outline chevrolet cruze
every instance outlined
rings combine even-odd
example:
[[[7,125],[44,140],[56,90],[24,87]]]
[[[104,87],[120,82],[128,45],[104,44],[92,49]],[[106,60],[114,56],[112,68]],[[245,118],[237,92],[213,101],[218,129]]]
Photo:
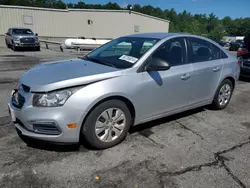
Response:
[[[9,107],[10,113],[15,126],[22,135],[38,139],[60,143],[78,143],[82,136],[93,148],[102,149],[114,146],[124,140],[130,127],[139,124],[184,111],[206,105],[210,105],[217,110],[225,108],[230,101],[240,70],[237,58],[231,55],[216,43],[206,38],[188,34],[176,33],[146,33],[126,36],[115,39],[103,45],[81,58],[42,64],[33,67],[22,75],[19,80],[18,87],[13,90],[10,98]]]

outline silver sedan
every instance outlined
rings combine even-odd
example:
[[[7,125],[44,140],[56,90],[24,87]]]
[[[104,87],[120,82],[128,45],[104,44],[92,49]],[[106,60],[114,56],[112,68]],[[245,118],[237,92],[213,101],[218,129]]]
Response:
[[[125,36],[115,39],[91,52],[82,58],[41,64],[32,68],[20,77],[18,87],[13,90],[10,99],[9,108],[12,119],[19,132],[25,136],[48,141],[64,143],[79,143],[80,137],[84,137],[87,142],[95,148],[102,149],[111,147],[124,140],[130,127],[136,125],[173,114],[206,105],[211,105],[215,109],[222,109],[227,106],[231,98],[237,80],[239,76],[240,68],[237,59],[222,48],[216,43],[206,38],[193,35],[177,33],[148,33]]]

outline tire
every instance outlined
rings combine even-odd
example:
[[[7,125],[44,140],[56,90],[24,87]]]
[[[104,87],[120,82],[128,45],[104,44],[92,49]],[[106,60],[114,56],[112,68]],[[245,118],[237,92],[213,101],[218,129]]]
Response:
[[[114,146],[118,144],[124,140],[126,138],[127,134],[132,122],[131,114],[126,104],[123,102],[119,100],[110,100],[105,102],[104,102],[99,105],[93,109],[87,117],[83,125],[81,132],[84,139],[92,148],[97,149],[106,149]],[[117,125],[112,124],[112,122],[107,122],[111,119],[108,116],[107,111],[109,108],[109,114],[112,114],[113,123],[115,123],[116,121],[115,120],[118,116],[121,117],[125,117],[123,118],[118,118],[121,119],[125,119],[123,120],[117,121]],[[116,136],[115,131],[120,133],[120,135],[115,138]],[[120,111],[123,115],[119,116],[119,115],[118,110],[120,110]],[[98,122],[98,126],[96,129],[96,122]],[[117,113],[117,117],[115,117],[116,112]],[[118,128],[120,129],[116,128],[115,127],[120,127]],[[99,133],[97,132],[95,131],[99,131]],[[103,136],[103,140],[101,139]],[[108,139],[113,138],[110,140]],[[106,118],[103,117],[106,116]],[[99,129],[97,128],[100,127]]]
[[[7,48],[10,48],[10,46],[7,41],[6,39],[5,41]]]
[[[229,103],[231,99],[233,93],[233,89],[234,90],[232,81],[228,80],[230,79],[225,79],[220,85],[217,90],[213,101],[211,107],[215,110],[221,110],[225,108]],[[224,102],[222,101],[223,99],[224,101]],[[225,91],[222,91],[223,90]],[[229,92],[226,92],[227,91]]]
[[[40,51],[40,47],[35,47],[35,51]]]
[[[15,51],[17,51],[17,47],[13,44],[12,46],[12,50]]]

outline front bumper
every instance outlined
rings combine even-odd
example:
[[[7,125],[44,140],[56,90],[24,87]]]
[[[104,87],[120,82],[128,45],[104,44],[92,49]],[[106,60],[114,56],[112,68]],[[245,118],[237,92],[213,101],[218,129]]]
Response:
[[[34,107],[28,102],[20,109],[15,107],[12,102],[12,97],[11,95],[10,102],[8,105],[10,114],[12,121],[17,129],[19,130],[22,135],[33,138],[41,140],[59,143],[75,143],[79,142],[81,127],[82,121],[86,114],[74,108],[61,106],[63,107],[45,108],[40,108]],[[50,134],[48,131],[48,134],[44,133],[38,133],[35,128],[34,124],[38,124],[40,125],[46,123],[50,123],[53,122],[60,131],[56,134]],[[77,127],[73,129],[67,128],[67,124],[77,123]]]
[[[22,47],[23,48],[28,47],[26,48],[30,47],[34,47],[32,48],[36,47],[40,47],[40,43],[39,42],[37,43],[28,43],[14,42],[14,45],[17,47]]]

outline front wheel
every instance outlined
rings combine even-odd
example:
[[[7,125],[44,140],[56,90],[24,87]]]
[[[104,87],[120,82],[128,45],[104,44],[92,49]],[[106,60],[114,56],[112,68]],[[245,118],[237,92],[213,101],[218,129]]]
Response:
[[[13,52],[14,51],[17,51],[17,48],[13,42],[12,47]]]
[[[226,79],[220,84],[219,88],[218,88],[213,101],[212,106],[213,109],[218,110],[224,109],[229,103],[231,99],[233,91],[233,85],[231,80],[227,79]]]
[[[123,141],[126,137],[128,131],[132,122],[131,114],[126,104],[119,100],[111,100],[104,102],[99,105],[93,109],[89,115],[84,123],[82,130],[82,134],[85,139],[90,145],[96,149],[105,149],[114,146]]]
[[[7,48],[10,48],[10,46],[7,41],[6,39],[5,41]]]
[[[40,51],[40,45],[39,47],[35,47],[35,51]]]

